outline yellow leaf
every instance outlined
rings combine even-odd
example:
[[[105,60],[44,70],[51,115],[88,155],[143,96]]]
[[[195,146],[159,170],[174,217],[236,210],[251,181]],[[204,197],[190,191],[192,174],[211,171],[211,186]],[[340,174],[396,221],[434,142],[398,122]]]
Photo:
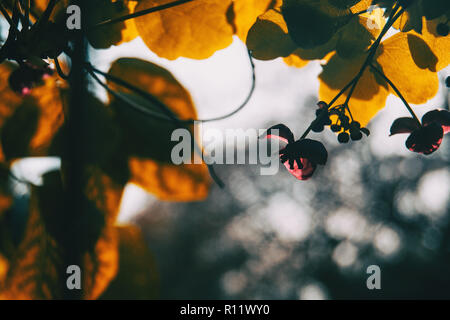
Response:
[[[408,34],[402,33],[398,33],[382,42],[378,54],[377,61],[382,68],[384,73],[396,86],[408,102],[416,104],[422,104],[436,95],[439,84],[437,74],[427,69],[422,69],[418,67],[413,58],[410,51],[408,41]],[[394,91],[390,89],[392,93]]]
[[[122,127],[126,144],[124,148],[129,158],[130,181],[140,186],[164,200],[186,201],[201,200],[207,196],[210,182],[208,171],[205,164],[188,164],[174,165],[171,160],[171,151],[175,143],[171,141],[172,132],[181,126],[173,122],[156,119],[144,116],[120,102],[112,98],[112,106],[117,113],[118,120]],[[196,112],[189,94],[183,87],[167,70],[148,62],[130,58],[122,58],[113,63],[109,73],[126,81],[152,95],[167,106],[171,112],[181,119],[196,119]],[[155,105],[141,98],[131,95],[131,92],[111,83],[112,88],[131,97],[150,110],[164,114]]]
[[[385,23],[385,19],[383,17],[383,12],[381,9],[377,9],[370,13],[366,13],[362,15],[352,17],[349,23],[339,30],[336,48],[337,53],[344,58],[351,59],[361,54],[369,48],[369,47],[379,35]]]
[[[97,0],[95,1],[87,1],[83,13],[86,13],[86,22],[92,31],[88,32],[88,37],[89,41],[94,48],[101,49],[108,48],[112,45],[118,45],[124,42],[130,41],[137,37],[138,33],[132,20],[128,20],[124,22],[120,22],[100,27],[92,28],[92,26],[109,19],[112,19],[126,15],[133,11],[137,3],[133,1],[125,0],[118,0],[114,2],[110,0]]]
[[[176,166],[171,164],[159,163],[151,160],[134,157],[131,157],[129,163],[131,175],[130,182],[134,183],[144,188],[149,192],[154,194],[162,200],[173,201],[190,201],[203,200],[207,197],[209,189],[209,177],[207,168],[203,165],[191,164],[184,164],[180,166]]]
[[[24,97],[13,91],[10,87],[8,82],[8,78],[12,71],[18,68],[12,64],[4,63],[0,67],[0,73],[4,75],[0,78],[0,93],[2,97],[0,104],[0,127],[2,127],[1,141],[3,152],[7,159],[30,156],[47,156],[48,152],[54,137],[64,122],[64,115],[61,97],[61,92],[64,88],[56,80],[58,76],[55,75],[45,79],[43,84],[32,89],[30,95]]]
[[[83,298],[89,300],[97,299],[106,289],[110,283],[115,277],[118,271],[119,258],[118,247],[118,238],[117,231],[112,225],[107,225],[103,230],[103,231],[93,250],[85,254],[84,261],[83,271],[85,274],[83,286],[83,290],[84,294]]]
[[[0,253],[0,284],[5,280],[7,273],[9,269],[9,262],[7,258]]]
[[[303,60],[300,56],[296,54],[296,51],[293,51],[295,52],[287,57],[283,58],[283,61],[289,66],[298,67],[296,68],[301,68],[307,65],[310,61],[308,60]]]
[[[224,48],[231,44],[233,32],[232,26],[227,22],[227,12],[231,4],[231,0],[210,0],[208,1],[194,1],[164,10],[145,15],[135,19],[135,23],[141,37],[148,47],[159,56],[172,60],[181,56],[196,59],[204,59],[209,57],[216,51]],[[141,0],[134,11],[139,11],[171,2],[173,0]]]
[[[353,6],[352,5],[351,9],[350,9],[352,13],[356,13],[361,12],[368,9],[372,3],[372,0],[361,0]]]
[[[112,225],[115,223],[119,210],[124,184],[119,183],[114,181],[99,168],[94,166],[88,166],[86,169],[86,175],[88,179],[85,191],[87,199],[91,201],[95,204],[97,209],[105,215],[105,225]]]
[[[427,43],[420,37],[413,34],[407,34],[407,39],[410,52],[413,59],[417,66],[422,69],[428,69],[433,72],[436,72],[436,67],[438,59],[431,50]]]
[[[28,300],[29,299],[49,299],[61,297],[62,269],[61,262],[61,257],[58,245],[54,239],[47,234],[45,226],[39,211],[38,199],[36,194],[32,194],[30,206],[30,215],[25,232],[25,236],[23,240],[20,244],[12,260],[5,279],[0,285],[0,299]]]
[[[86,201],[86,206],[76,216],[70,215],[67,202],[67,190],[64,186],[59,172],[55,171],[45,174],[43,178],[43,186],[33,187],[30,208],[30,212],[23,238],[12,256],[6,277],[0,285],[0,298],[9,299],[61,299],[68,293],[66,285],[67,276],[66,271],[67,266],[74,263],[79,264],[82,271],[82,285],[83,291],[79,294],[85,299],[95,299],[100,296],[117,273],[118,263],[118,242],[116,230],[113,225],[119,206],[123,186],[116,184],[98,169],[86,170],[87,185],[84,191],[86,197],[80,201]]]
[[[279,11],[272,9],[259,16],[259,17],[248,33],[246,41],[247,47],[252,52],[252,56],[260,60],[269,60],[281,57],[287,57],[298,47],[292,40],[288,33],[288,29],[283,17]]]
[[[243,41],[245,41],[249,30],[255,22],[258,16],[259,16],[268,10],[273,4],[273,0],[233,0],[233,5],[232,3],[235,18],[232,24],[236,28],[235,32],[239,38]]]
[[[100,298],[101,299],[152,299],[156,298],[158,277],[154,259],[139,229],[133,226],[122,226],[116,227],[119,237],[119,270],[117,275]]]
[[[349,104],[353,117],[357,121],[359,121],[363,127],[376,115],[378,111],[384,108],[388,92],[386,88],[388,85],[379,79],[367,68],[354,91]],[[319,93],[320,100],[329,102],[358,74],[366,55],[361,55],[352,60],[342,59],[338,55],[334,55],[330,60],[319,77],[320,82]],[[335,105],[344,104],[348,91],[338,99]]]
[[[439,23],[445,23],[447,19],[446,16],[440,17],[442,18],[431,20],[427,20],[423,19],[424,26],[422,30],[422,37],[427,44],[431,49],[433,53],[438,59],[436,66],[436,71],[439,71],[447,67],[450,63],[450,36],[442,36],[438,35],[436,30]]]
[[[140,35],[137,29],[135,24],[134,19],[129,19],[124,22],[125,26],[126,27],[122,29],[122,41],[124,42],[128,42],[133,40]],[[128,3],[128,11],[130,12],[134,12],[136,6],[137,6],[138,2],[134,1],[127,1]]]
[[[420,32],[422,28],[422,5],[420,0],[412,2],[408,7],[406,11],[394,22],[393,27],[403,32],[407,32],[413,30],[413,29]],[[430,0],[425,0],[428,1]]]

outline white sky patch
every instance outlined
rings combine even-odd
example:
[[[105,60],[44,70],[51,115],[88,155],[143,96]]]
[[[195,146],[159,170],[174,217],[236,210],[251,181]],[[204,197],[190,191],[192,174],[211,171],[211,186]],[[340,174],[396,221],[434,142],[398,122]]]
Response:
[[[46,173],[55,170],[59,170],[61,166],[61,162],[60,158],[54,157],[37,157],[33,158],[24,158],[13,162],[11,169],[12,174],[18,179],[23,181],[32,183],[33,185],[42,186],[43,184],[43,180],[42,176]],[[27,183],[23,183],[14,179],[12,181],[12,187],[14,191],[17,195],[24,195],[29,193],[29,186]]]
[[[145,190],[134,184],[128,183],[125,187],[123,192],[123,196],[121,202],[119,210],[119,214],[117,220],[120,223],[124,223],[132,221],[138,214],[142,213],[142,210],[148,207],[153,203],[157,201],[155,197],[146,192]]]

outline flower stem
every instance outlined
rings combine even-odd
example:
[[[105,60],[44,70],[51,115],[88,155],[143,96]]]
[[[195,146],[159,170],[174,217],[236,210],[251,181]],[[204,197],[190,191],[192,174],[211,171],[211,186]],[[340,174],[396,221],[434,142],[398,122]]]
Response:
[[[399,98],[400,98],[410,114],[411,114],[413,118],[417,121],[420,126],[422,124],[408,103],[399,90],[393,83],[382,71],[377,68],[372,64],[370,66],[372,70],[373,70],[385,80],[391,87],[395,92]]]

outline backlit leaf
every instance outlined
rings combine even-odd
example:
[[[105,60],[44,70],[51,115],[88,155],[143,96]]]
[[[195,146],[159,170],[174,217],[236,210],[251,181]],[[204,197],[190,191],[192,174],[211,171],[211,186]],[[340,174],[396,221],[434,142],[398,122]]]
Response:
[[[133,226],[121,226],[116,228],[119,238],[119,268],[117,276],[112,281],[100,299],[154,299],[156,295],[158,278],[154,259],[139,229]]]
[[[151,118],[133,110],[112,98],[112,106],[117,113],[119,122],[123,130],[126,143],[123,147],[129,158],[130,182],[135,183],[163,200],[189,201],[203,199],[207,196],[210,182],[207,167],[203,164],[190,164],[174,165],[171,160],[171,150],[175,143],[171,141],[171,133],[180,126],[173,122]],[[169,108],[171,112],[181,119],[196,119],[196,112],[189,94],[175,78],[166,70],[154,64],[137,59],[127,58],[122,58],[113,63],[109,73],[122,79],[151,94]],[[165,114],[153,104],[135,95],[133,99],[150,110]],[[129,97],[133,97],[129,91],[111,84],[115,90],[128,94]]]
[[[117,45],[123,42],[134,40],[133,39],[139,35],[132,20],[127,20],[102,27],[92,28],[88,35],[89,42],[96,49],[108,48],[112,45]],[[137,3],[136,1],[122,0],[118,0],[113,2],[110,0],[97,0],[95,1],[87,1],[83,12],[86,16],[86,20],[84,24],[90,27],[105,20],[112,19],[126,15],[132,12]]]
[[[330,40],[338,30],[349,22],[352,16],[351,11],[337,8],[332,6],[325,0],[318,1],[308,0],[284,0],[282,8],[282,12],[284,17],[291,37],[300,48],[309,49],[324,44]]]
[[[424,103],[431,98],[434,97],[438,90],[438,78],[436,73],[426,68],[422,69],[415,63],[414,59],[409,50],[408,35],[404,33],[398,33],[384,41],[380,47],[377,61],[382,68],[384,73],[396,86],[408,102],[416,104]]]
[[[10,88],[7,80],[10,72],[16,68],[15,66],[3,63],[0,68],[3,75],[0,81],[0,90],[2,97],[2,102],[0,102],[0,124],[3,128],[1,134],[1,140],[3,152],[7,159],[31,156],[43,156],[47,155],[53,139],[55,135],[64,122],[64,115],[61,97],[61,91],[64,88],[56,81],[56,75],[45,80],[44,85],[38,86],[32,89],[30,95],[24,97],[15,92]]]
[[[171,8],[136,18],[135,23],[140,35],[148,47],[154,52],[161,57],[173,60],[181,56],[196,59],[204,59],[209,57],[216,51],[224,48],[231,44],[232,41],[233,29],[227,20],[227,12],[231,4],[231,0],[210,0],[208,1],[194,1]],[[141,0],[134,11],[139,11],[171,2],[173,0]]]
[[[259,17],[256,22],[251,28],[248,33],[247,39],[246,41],[248,49],[252,51],[252,56],[260,60],[271,60],[280,57],[287,57],[298,47],[292,40],[288,33],[287,26],[282,15],[278,11],[271,9]]]

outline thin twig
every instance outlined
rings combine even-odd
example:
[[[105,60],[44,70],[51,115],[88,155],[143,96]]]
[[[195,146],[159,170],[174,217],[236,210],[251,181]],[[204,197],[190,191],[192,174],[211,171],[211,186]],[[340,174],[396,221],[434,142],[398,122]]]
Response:
[[[58,60],[58,58],[55,58],[54,61],[55,66],[58,74],[62,79],[67,80],[69,79],[69,76],[65,74],[64,73],[62,69]]]
[[[105,89],[116,98],[121,101],[127,104],[136,110],[144,114],[153,118],[158,117],[167,120],[165,117],[160,115],[161,114],[151,112],[151,111],[120,94],[111,89],[108,85],[104,83],[98,78],[93,69],[94,68],[85,68],[91,76]],[[214,181],[220,188],[224,188],[225,184],[223,182],[218,176],[215,171],[213,165],[206,164],[208,168],[211,177]],[[197,143],[194,136],[194,149],[202,158],[203,153],[200,147]],[[177,123],[180,127],[185,127],[185,124],[180,120],[174,116]]]
[[[411,114],[413,118],[417,121],[420,126],[422,124],[404,97],[399,90],[389,78],[380,70],[372,64],[370,64],[370,67],[387,82],[396,93],[399,98],[400,98],[410,114]]]
[[[194,1],[196,0],[180,0],[172,2],[169,3],[139,11],[120,17],[106,20],[99,23],[95,25],[89,27],[86,31],[90,31],[92,29],[116,23],[121,22],[138,17],[152,13],[170,8],[190,2]]]
[[[107,79],[119,85],[136,93],[150,102],[156,105],[167,117],[160,114],[156,114],[153,112],[151,112],[150,116],[154,116],[161,120],[174,121],[174,115],[169,108],[155,97],[147,92],[123,80],[108,73],[106,73],[97,69],[91,65],[86,66],[92,69],[96,73],[100,74]],[[256,80],[255,67],[250,52],[248,52],[248,55],[251,67],[252,77],[252,82],[250,90],[243,103],[233,111],[226,114],[225,115],[207,119],[188,119],[184,120],[180,119],[176,122],[189,123],[199,122],[204,123],[208,122],[219,121],[228,118],[234,115],[243,109],[249,102],[255,90],[256,84]],[[148,109],[144,108],[141,112],[147,113]]]
[[[10,26],[14,25],[13,24],[13,20],[12,22],[11,18],[8,13],[4,7],[2,3],[0,3],[0,11],[7,21]]]
[[[328,109],[330,109],[334,103],[338,100],[341,95],[345,93],[353,84],[356,80],[356,77],[346,85],[332,100],[329,104],[328,107]],[[307,129],[305,131],[301,137],[300,140],[304,139],[309,134],[312,129],[313,123],[311,123]],[[326,115],[328,113],[322,112],[318,119],[320,119]]]

